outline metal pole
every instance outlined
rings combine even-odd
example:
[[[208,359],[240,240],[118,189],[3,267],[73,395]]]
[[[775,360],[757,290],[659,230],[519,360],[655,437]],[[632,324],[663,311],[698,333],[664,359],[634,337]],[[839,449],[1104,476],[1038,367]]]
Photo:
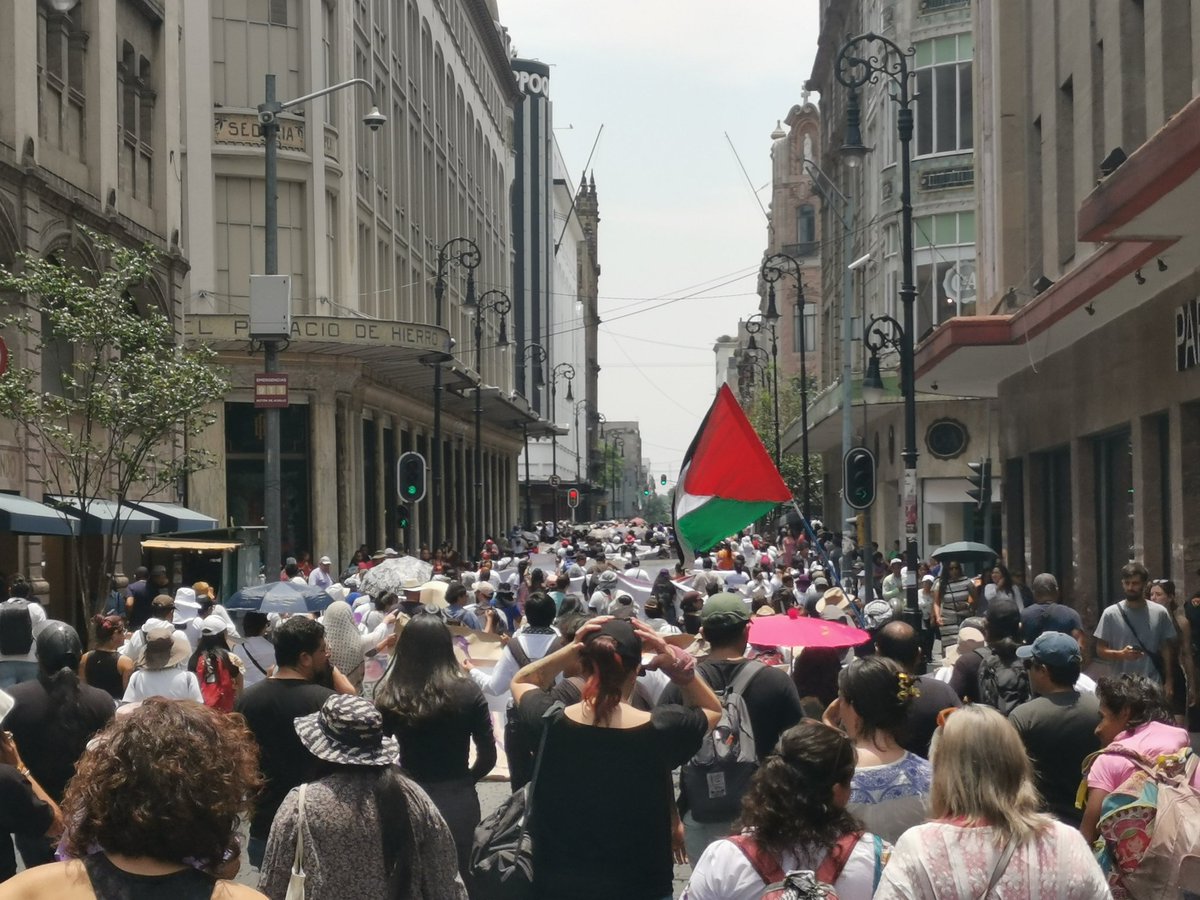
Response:
[[[443,383],[442,361],[440,355],[434,361],[433,412],[433,424],[432,445],[430,451],[430,464],[432,487],[432,531],[430,545],[431,553],[435,554],[441,545],[442,519],[442,426],[441,422]],[[440,330],[444,319],[445,270],[447,263],[446,244],[439,249],[437,261],[437,276],[435,282],[435,324]]]
[[[476,309],[474,318],[475,368],[478,379],[475,390],[474,425],[475,433],[474,464],[474,482],[475,490],[472,529],[472,538],[473,542],[468,559],[475,559],[483,546],[482,521],[483,495],[483,486],[481,470],[482,462],[482,431],[481,427],[482,405],[482,372],[481,351],[483,303],[478,303]]]
[[[553,483],[553,479],[557,474],[557,441],[556,426],[556,395],[557,373],[552,372],[551,385],[551,403],[550,410],[552,430],[552,469],[550,487],[552,494],[553,519],[556,532],[559,520],[558,497],[558,487]]]
[[[523,422],[522,428],[524,447],[525,487],[525,529],[528,530],[532,523],[531,498],[530,467],[528,428],[527,423]]]
[[[843,241],[842,261],[843,265],[842,294],[842,369],[841,402],[842,449],[844,454],[853,447],[852,403],[853,399],[852,370],[853,286],[854,274],[848,263],[854,253],[851,248],[853,239],[852,220],[853,210],[847,195],[843,195],[842,205]],[[845,485],[843,485],[842,498],[842,510],[843,532],[846,533],[847,521],[856,515],[846,496]],[[849,552],[848,542],[843,539],[843,555]]]
[[[811,465],[809,447],[807,404],[808,400],[806,350],[806,323],[805,308],[806,300],[801,282],[797,274],[797,303],[800,314],[800,351],[801,371],[800,376],[803,477],[804,493],[802,508],[805,519],[811,522]]]
[[[917,575],[918,559],[917,456],[917,436],[914,364],[916,293],[914,279],[913,214],[911,187],[911,145],[913,118],[907,86],[907,67],[901,55],[901,100],[898,112],[898,129],[901,147],[902,190],[901,194],[903,277],[900,294],[903,311],[903,342],[901,354],[902,379],[905,407],[905,428],[903,506],[905,521],[907,572],[906,577],[906,616],[915,629],[920,630]]]
[[[772,360],[773,414],[775,463],[778,470],[781,465],[781,454],[780,431],[778,365],[778,353],[777,330],[775,325],[771,323],[771,348]]]
[[[576,455],[576,479],[577,487],[581,480],[581,463],[580,448],[579,425],[579,407],[577,403],[574,410],[575,449]],[[572,516],[574,522],[574,510],[572,510]]]
[[[266,408],[264,412],[264,447],[265,467],[264,474],[265,574],[268,581],[276,580],[276,566],[282,565],[282,522],[280,476],[280,412],[278,408]],[[277,138],[278,126],[274,108],[277,104],[275,89],[275,75],[267,74],[265,78],[265,105],[274,113],[261,125],[265,147],[265,275],[278,274],[277,168]],[[278,372],[278,344],[274,341],[264,341],[264,368],[267,373]]]

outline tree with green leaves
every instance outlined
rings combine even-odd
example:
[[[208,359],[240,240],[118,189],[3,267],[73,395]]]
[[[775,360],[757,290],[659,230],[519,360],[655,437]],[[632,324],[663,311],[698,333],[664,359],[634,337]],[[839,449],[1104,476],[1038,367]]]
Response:
[[[769,364],[765,376],[766,386],[755,385],[743,406],[752,425],[770,454],[774,445],[774,405],[770,387],[771,373]],[[801,416],[801,375],[780,380],[779,417],[781,432]],[[780,462],[781,475],[795,498],[798,506],[803,507],[804,483],[803,455],[783,453]],[[821,487],[823,476],[822,460],[819,454],[810,454],[810,472],[809,501],[814,517],[821,517],[823,509],[823,494]],[[815,379],[808,377],[808,391],[810,398],[817,391]]]
[[[216,421],[209,405],[223,398],[230,385],[225,371],[216,365],[216,352],[206,347],[184,349],[170,318],[157,308],[141,309],[135,299],[152,278],[160,253],[151,245],[133,249],[81,228],[82,235],[103,262],[94,268],[22,253],[11,270],[0,267],[0,291],[19,297],[0,321],[0,328],[18,332],[45,364],[56,362],[47,348],[71,348],[47,391],[39,369],[14,364],[0,379],[0,416],[16,423],[18,439],[28,458],[38,460],[36,474],[46,491],[60,496],[83,511],[93,500],[140,501],[175,486],[187,474],[213,464],[211,455],[188,442]],[[109,591],[110,580],[117,567],[126,520],[119,518],[113,533],[107,536],[98,562],[82,536],[72,542],[80,608],[85,622]]]

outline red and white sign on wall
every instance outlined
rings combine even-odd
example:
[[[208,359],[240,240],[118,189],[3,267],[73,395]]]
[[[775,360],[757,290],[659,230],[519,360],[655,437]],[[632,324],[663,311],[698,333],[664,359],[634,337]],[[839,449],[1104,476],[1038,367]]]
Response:
[[[288,393],[288,375],[283,373],[256,373],[254,385],[254,404],[256,408],[285,408],[289,406]]]

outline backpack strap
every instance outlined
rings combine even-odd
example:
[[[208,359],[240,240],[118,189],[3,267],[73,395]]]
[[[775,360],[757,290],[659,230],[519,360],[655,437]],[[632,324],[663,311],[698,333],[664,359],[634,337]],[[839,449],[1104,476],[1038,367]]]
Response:
[[[726,688],[727,692],[741,696],[755,677],[768,666],[756,660],[747,660],[741,667]]]
[[[844,833],[834,844],[816,871],[815,875],[818,882],[831,886],[835,884],[846,864],[854,848],[862,837],[864,832],[856,832]]]
[[[518,635],[513,635],[510,639],[507,646],[517,664],[519,669],[529,666],[532,661],[521,644]]]
[[[755,841],[752,835],[742,833],[726,838],[732,843],[743,853],[766,886],[778,883],[784,880],[786,875],[778,861]]]
[[[873,834],[874,869],[872,890],[877,891],[880,884],[885,863],[885,850],[883,838],[877,834]]]

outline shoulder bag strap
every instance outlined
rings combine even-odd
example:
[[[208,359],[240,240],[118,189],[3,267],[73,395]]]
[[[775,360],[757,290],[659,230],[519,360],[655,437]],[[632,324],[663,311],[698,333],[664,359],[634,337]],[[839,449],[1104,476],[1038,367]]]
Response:
[[[1016,849],[1016,837],[1010,837],[991,874],[988,884],[979,900],[987,900],[1002,877]]]
[[[1141,650],[1148,655],[1152,655],[1152,653],[1141,638],[1126,613],[1124,607],[1124,601],[1120,601],[1117,605],[1118,611],[1136,642]]]
[[[748,660],[742,666],[727,687],[728,691],[738,695],[743,695],[750,683],[766,666],[762,663],[755,660]]]
[[[530,780],[526,788],[526,805],[517,846],[521,847],[532,813],[534,792],[541,766],[548,735],[553,719],[557,718],[565,708],[564,704],[560,702],[555,702],[542,714],[542,730]]]
[[[815,875],[818,882],[828,885],[833,886],[839,877],[854,848],[862,837],[864,832],[848,832],[840,837],[834,844],[816,871]]]
[[[786,875],[779,861],[767,852],[748,834],[735,834],[727,839],[741,851],[765,885],[777,884],[785,879]]]
[[[507,646],[514,659],[519,669],[526,667],[531,663],[531,659],[525,651],[520,642],[519,635],[512,635],[509,640]]]
[[[247,644],[243,641],[241,648],[245,655],[260,672],[265,676],[267,676],[267,672],[253,656],[250,652]]]
[[[306,822],[304,804],[307,784],[302,784],[299,789],[298,804],[298,815],[296,827],[296,844],[292,871],[292,875],[303,877],[305,873],[303,867],[304,841],[303,835]]]

